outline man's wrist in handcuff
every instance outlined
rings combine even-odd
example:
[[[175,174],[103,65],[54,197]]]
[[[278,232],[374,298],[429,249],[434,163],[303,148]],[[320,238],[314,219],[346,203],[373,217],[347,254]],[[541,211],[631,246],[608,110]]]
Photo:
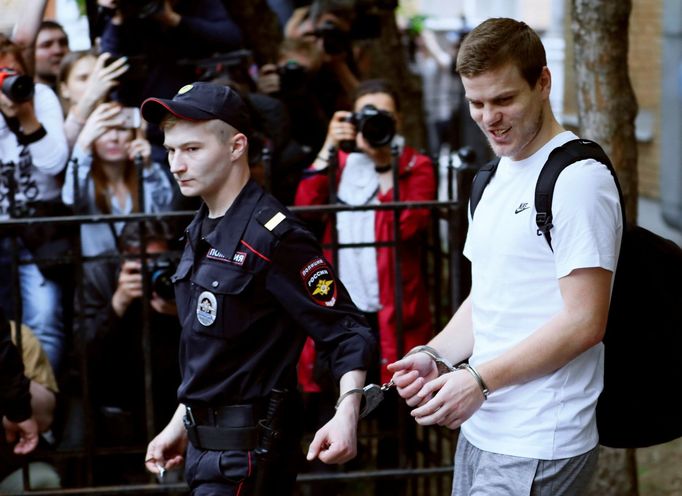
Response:
[[[421,345],[414,348],[408,352],[405,356],[407,356],[421,352],[429,356],[434,362],[437,368],[439,376],[453,371],[455,370],[455,367],[446,359],[441,356],[436,349],[427,345]]]
[[[414,348],[405,355],[406,356],[421,352],[429,356],[434,362],[436,364],[439,376],[445,373],[452,372],[458,370],[465,370],[470,373],[478,385],[485,400],[487,400],[490,391],[488,387],[479,372],[472,366],[468,363],[464,362],[455,367],[439,354],[438,351],[431,347],[426,345],[422,345]]]

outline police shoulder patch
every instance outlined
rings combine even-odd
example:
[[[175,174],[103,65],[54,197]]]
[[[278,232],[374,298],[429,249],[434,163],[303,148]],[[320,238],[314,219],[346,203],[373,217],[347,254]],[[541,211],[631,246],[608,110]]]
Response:
[[[330,307],[334,306],[337,300],[337,283],[334,279],[332,272],[323,258],[317,257],[304,265],[299,272],[308,294],[313,301],[321,306]]]
[[[255,216],[259,223],[265,227],[270,232],[278,237],[283,235],[293,227],[289,221],[287,215],[282,211],[272,207],[264,207],[257,212]]]

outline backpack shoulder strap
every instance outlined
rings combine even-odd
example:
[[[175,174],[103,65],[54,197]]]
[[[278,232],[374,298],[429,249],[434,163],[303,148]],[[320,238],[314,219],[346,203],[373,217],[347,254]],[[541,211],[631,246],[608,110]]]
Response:
[[[497,158],[490,161],[480,168],[475,175],[472,183],[470,197],[470,212],[472,218],[485,188],[495,174],[500,159]]]
[[[593,141],[585,139],[577,139],[568,142],[552,151],[541,171],[536,184],[535,193],[536,220],[538,236],[544,236],[551,249],[552,248],[550,232],[553,226],[552,221],[552,201],[555,184],[561,172],[570,165],[581,160],[592,159],[604,164],[608,167],[616,183],[622,203],[622,196],[616,174],[610,160],[600,145]]]

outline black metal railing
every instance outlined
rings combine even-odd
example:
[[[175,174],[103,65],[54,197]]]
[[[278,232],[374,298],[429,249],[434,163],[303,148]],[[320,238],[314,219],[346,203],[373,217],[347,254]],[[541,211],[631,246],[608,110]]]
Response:
[[[359,429],[359,443],[366,466],[349,465],[327,472],[303,471],[298,478],[298,486],[303,495],[318,485],[333,482],[348,490],[339,494],[372,494],[373,483],[381,480],[398,479],[403,481],[406,495],[440,495],[449,492],[456,434],[446,428],[413,426],[406,408],[400,401],[398,426],[387,432],[376,420],[362,420]],[[405,353],[401,310],[403,299],[400,266],[405,255],[400,248],[399,217],[403,209],[428,209],[431,213],[429,227],[424,238],[425,258],[423,265],[430,295],[431,309],[436,332],[442,328],[468,292],[467,265],[461,254],[466,227],[466,203],[473,167],[455,167],[451,162],[447,172],[448,193],[446,199],[415,202],[400,202],[396,185],[393,202],[374,205],[354,206],[334,204],[311,207],[291,207],[292,211],[299,214],[326,213],[331,215],[343,211],[388,209],[394,212],[394,240],[371,245],[391,247],[394,251],[395,267],[395,298],[398,311],[396,330],[399,356]],[[93,472],[95,464],[115,456],[136,456],[141,469],[146,446],[138,444],[108,447],[98,446],[95,440],[87,361],[87,355],[83,354],[73,369],[78,377],[71,377],[71,386],[76,390],[65,393],[76,396],[82,411],[82,444],[65,448],[59,444],[47,449],[41,449],[26,458],[23,470],[24,489],[32,494],[76,495],[97,494],[186,494],[187,488],[182,480],[158,482],[149,474],[144,479],[113,485],[98,485]],[[142,231],[146,220],[189,220],[194,212],[119,215],[79,215],[52,217],[25,217],[0,220],[0,237],[19,238],[21,230],[28,226],[48,223],[66,228],[91,223],[139,222]],[[81,254],[78,240],[73,251],[65,256],[25,260],[19,259],[17,245],[13,244],[14,299],[17,303],[15,315],[22,316],[18,266],[39,261],[43,264],[69,264],[73,269],[75,296],[81,289],[83,263],[108,257],[86,257]],[[144,363],[145,421],[145,436],[148,441],[155,436],[153,417],[154,405],[152,395],[154,386],[151,367],[152,356],[149,305],[145,303],[140,343]],[[31,490],[27,466],[34,460],[48,460],[60,469],[63,489]],[[397,437],[400,454],[399,466],[379,469],[372,462],[379,440]],[[364,244],[340,245],[334,235],[330,247],[334,253],[341,249]],[[151,294],[145,277],[144,293],[147,302]],[[73,414],[66,405],[62,405],[64,417]],[[443,239],[442,226],[447,225],[447,238]],[[74,323],[82,316],[73,314]],[[143,249],[142,258],[148,256]]]

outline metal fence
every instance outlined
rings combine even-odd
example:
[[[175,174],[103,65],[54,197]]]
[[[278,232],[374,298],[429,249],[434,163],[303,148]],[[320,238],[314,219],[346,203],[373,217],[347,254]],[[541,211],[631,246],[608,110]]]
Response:
[[[25,459],[22,471],[24,490],[33,494],[187,494],[187,487],[180,477],[159,481],[143,471],[144,443],[99,446],[96,440],[89,384],[87,357],[84,352],[71,367],[71,374],[60,378],[60,387],[65,384],[59,398],[59,428],[76,428],[82,436],[79,443],[69,445],[58,432],[56,444],[38,450]],[[400,490],[391,494],[422,496],[448,494],[450,485],[456,433],[444,428],[416,426],[402,401],[396,403],[396,422],[388,428],[371,415],[359,423],[359,459],[344,466],[322,470],[306,469],[299,474],[297,488],[301,495],[382,494],[378,488],[382,482],[397,481]],[[357,207],[332,202],[323,206],[290,208],[297,213],[325,213],[333,216],[342,211],[365,209],[390,209],[395,215],[394,239],[400,239],[398,216],[403,209],[428,209],[431,214],[431,224],[424,238],[424,275],[428,285],[435,332],[442,329],[468,292],[468,267],[461,254],[466,226],[466,205],[467,189],[474,171],[473,163],[456,168],[450,160],[445,177],[437,171],[446,184],[445,197],[439,200],[416,202],[400,202],[396,185],[395,202]],[[48,256],[30,260],[19,260],[17,238],[21,230],[31,226],[48,225],[66,230],[89,223],[141,222],[151,219],[188,223],[194,212],[185,211],[162,214],[100,215],[79,215],[12,218],[0,221],[0,237],[13,238],[13,293],[20,296],[18,265],[39,261],[45,266],[67,266],[70,280],[61,281],[73,288],[74,297],[78,296],[84,263],[102,257],[84,257],[80,252],[80,240],[77,235],[73,251],[62,257]],[[145,302],[139,340],[144,363],[145,440],[155,437],[153,390],[155,386],[151,373],[150,308]],[[38,460],[47,461],[56,467],[62,481],[62,489],[31,489],[28,464]],[[139,473],[129,481],[106,485],[98,482],[97,471],[106,470],[109,459],[125,459],[139,468]],[[387,442],[398,452],[394,466],[377,466],[376,457],[381,442]],[[401,314],[402,284],[396,284],[394,290],[398,312],[396,330],[400,357],[404,352]],[[403,256],[399,242],[382,243],[395,251],[395,281],[401,281],[400,262]],[[15,318],[22,319],[21,297],[14,297]],[[145,301],[151,293],[143,262],[143,274]],[[334,239],[331,247],[335,252],[349,245],[341,245]],[[73,312],[70,326],[81,317]],[[304,442],[310,442],[312,433],[307,433]],[[140,256],[143,261],[149,256],[144,252]],[[22,346],[17,332],[17,345]]]

